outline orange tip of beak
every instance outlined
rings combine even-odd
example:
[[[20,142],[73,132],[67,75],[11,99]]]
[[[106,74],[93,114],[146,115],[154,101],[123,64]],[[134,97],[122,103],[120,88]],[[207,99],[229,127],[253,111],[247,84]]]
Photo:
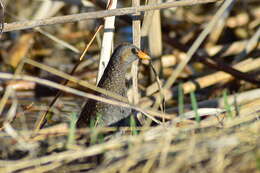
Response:
[[[148,55],[142,51],[138,51],[137,54],[137,56],[141,59],[146,60],[150,60],[151,59],[149,55]]]

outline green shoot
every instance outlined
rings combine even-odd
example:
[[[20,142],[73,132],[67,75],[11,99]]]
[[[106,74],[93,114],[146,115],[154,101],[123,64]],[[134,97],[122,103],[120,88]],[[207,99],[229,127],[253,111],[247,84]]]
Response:
[[[130,119],[130,123],[131,131],[132,135],[137,135],[138,133],[136,129],[136,122],[133,114],[132,116],[131,114]]]
[[[182,87],[182,83],[179,83],[178,88],[178,111],[179,115],[183,115],[184,111],[184,96]]]
[[[192,93],[191,91],[190,95],[192,106],[192,108],[195,113],[195,119],[197,123],[200,123],[200,117],[198,113],[198,107],[196,97],[193,91]]]
[[[223,94],[224,106],[227,112],[227,116],[230,118],[232,118],[232,115],[231,106],[228,102],[228,93],[226,89],[223,91]]]
[[[75,142],[75,138],[76,124],[77,118],[76,113],[72,113],[71,116],[70,125],[68,137],[67,146],[68,147],[74,144]]]

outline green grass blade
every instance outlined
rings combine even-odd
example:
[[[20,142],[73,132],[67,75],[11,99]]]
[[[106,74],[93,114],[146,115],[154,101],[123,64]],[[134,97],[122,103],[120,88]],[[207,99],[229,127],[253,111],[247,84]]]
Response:
[[[178,88],[178,111],[179,115],[183,115],[184,113],[184,95],[182,87],[182,83],[179,83]]]
[[[225,89],[223,92],[223,96],[224,104],[225,110],[226,108],[228,118],[232,118],[233,116],[232,115],[231,106],[228,102],[228,91]]]
[[[130,119],[130,123],[131,131],[132,135],[137,135],[138,133],[136,129],[136,125],[137,127],[136,122],[133,114],[132,116],[131,114]]]
[[[196,97],[194,92],[191,92],[190,95],[191,102],[193,111],[195,112],[195,119],[197,123],[200,123],[200,119],[201,120],[199,115],[198,112],[198,107]]]
[[[75,137],[76,125],[77,117],[76,113],[72,113],[71,116],[69,131],[68,137],[67,146],[68,147],[74,144],[75,142]]]

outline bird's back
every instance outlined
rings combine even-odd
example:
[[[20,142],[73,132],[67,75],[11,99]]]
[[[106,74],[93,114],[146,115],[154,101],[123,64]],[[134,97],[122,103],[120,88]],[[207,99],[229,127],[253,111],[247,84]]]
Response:
[[[131,111],[131,109],[104,103],[89,99],[83,108],[78,121],[77,123],[77,127],[86,127],[90,125],[91,121],[95,121],[98,126],[108,126],[117,122],[130,115]],[[105,70],[103,75],[100,80],[98,87],[102,88],[106,90],[110,91],[122,96],[126,96],[126,93],[127,89],[125,83],[125,73],[124,69],[120,69],[120,64],[113,64],[112,62],[108,62],[110,63]],[[103,94],[97,93],[95,94],[102,97],[113,99]]]

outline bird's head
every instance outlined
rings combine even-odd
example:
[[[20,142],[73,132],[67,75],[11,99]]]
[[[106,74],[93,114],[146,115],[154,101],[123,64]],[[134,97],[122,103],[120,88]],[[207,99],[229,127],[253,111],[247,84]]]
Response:
[[[124,67],[128,67],[133,62],[138,59],[145,60],[149,60],[151,59],[149,55],[148,55],[132,44],[126,43],[119,45],[115,50],[112,56],[113,57],[114,57],[122,64],[124,64]]]

